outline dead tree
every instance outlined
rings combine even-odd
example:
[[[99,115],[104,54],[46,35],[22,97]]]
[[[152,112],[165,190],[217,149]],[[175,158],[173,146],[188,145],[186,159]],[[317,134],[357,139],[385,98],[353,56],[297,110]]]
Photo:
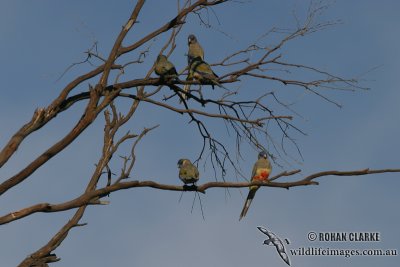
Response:
[[[229,4],[230,0],[218,0],[178,1],[177,12],[163,25],[130,43],[124,42],[126,35],[135,29],[146,1],[138,0],[116,39],[110,53],[104,57],[97,52],[95,44],[87,53],[86,63],[95,59],[100,65],[72,80],[47,107],[36,109],[30,121],[25,124],[12,136],[0,152],[0,168],[7,163],[27,137],[36,131],[45,131],[47,124],[63,112],[74,108],[79,101],[86,105],[81,117],[62,138],[12,176],[2,180],[0,186],[0,196],[31,177],[33,173],[45,164],[51,164],[51,158],[60,153],[95,121],[104,117],[104,135],[101,155],[83,193],[78,197],[62,203],[38,203],[1,216],[0,224],[6,224],[36,213],[49,213],[76,210],[74,215],[48,242],[23,260],[19,266],[44,266],[59,259],[54,253],[75,226],[83,226],[80,221],[88,206],[107,204],[104,198],[119,190],[147,187],[163,190],[183,191],[188,189],[180,185],[162,184],[151,181],[130,180],[135,164],[137,145],[148,132],[158,129],[156,124],[137,133],[129,132],[120,136],[121,127],[133,118],[143,102],[167,111],[186,116],[188,121],[195,124],[201,137],[202,148],[198,153],[197,163],[202,162],[207,154],[216,174],[216,181],[203,184],[191,189],[203,193],[210,188],[242,188],[254,184],[262,186],[286,188],[318,184],[316,178],[332,175],[348,176],[400,171],[396,169],[343,171],[325,171],[294,179],[288,182],[279,182],[279,178],[299,174],[300,170],[289,170],[274,176],[267,183],[240,181],[229,181],[224,174],[228,168],[233,168],[240,174],[235,157],[228,152],[227,143],[215,137],[207,124],[207,120],[221,120],[234,133],[236,156],[240,157],[241,146],[245,143],[257,150],[265,149],[265,138],[269,143],[268,153],[276,164],[286,154],[284,142],[289,141],[297,148],[296,142],[292,137],[293,132],[303,133],[293,122],[293,116],[276,112],[269,103],[273,102],[287,110],[291,109],[272,91],[265,91],[256,98],[248,99],[245,90],[233,90],[234,86],[248,89],[243,79],[257,79],[266,83],[281,83],[287,86],[298,87],[314,94],[326,101],[340,105],[323,94],[320,89],[364,90],[355,79],[340,77],[314,67],[285,61],[281,50],[291,41],[325,29],[336,22],[318,22],[317,16],[327,7],[320,5],[311,6],[307,18],[291,31],[273,28],[258,40],[246,47],[238,49],[232,54],[209,63],[223,72],[218,79],[223,88],[219,97],[209,97],[204,88],[212,84],[198,81],[186,81],[187,67],[180,71],[179,79],[162,79],[153,75],[154,66],[148,70],[146,75],[121,82],[127,66],[135,65],[140,68],[148,53],[171,55],[175,50],[175,43],[189,16],[194,16],[206,25],[204,14],[216,6]],[[131,147],[131,153],[123,158],[120,171],[111,170],[110,163],[121,159],[114,157],[122,145]],[[168,36],[161,51],[151,51],[147,44],[159,36]],[[131,103],[129,111],[123,115],[118,106],[118,99],[128,99]],[[315,78],[310,80],[294,78],[286,74],[291,72],[310,75]],[[83,92],[76,93],[85,81],[93,84]],[[269,36],[283,36],[279,41],[269,42]],[[108,182],[104,187],[99,184],[100,177],[106,177]],[[192,90],[185,92],[182,87],[190,83]],[[270,129],[278,129],[280,136],[273,136]]]

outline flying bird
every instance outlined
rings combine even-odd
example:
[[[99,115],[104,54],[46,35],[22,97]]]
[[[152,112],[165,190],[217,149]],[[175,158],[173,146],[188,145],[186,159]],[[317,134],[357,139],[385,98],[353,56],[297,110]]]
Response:
[[[192,184],[194,185],[199,179],[199,172],[196,166],[192,164],[190,160],[188,159],[180,159],[178,162],[179,173],[179,177],[184,184]]]
[[[264,240],[263,244],[276,246],[275,247],[278,253],[282,259],[286,263],[290,266],[290,262],[289,257],[285,250],[285,247],[283,243],[279,237],[278,237],[272,232],[263,227],[259,226],[257,228],[263,233],[268,236],[268,239]],[[289,243],[289,242],[286,238],[285,240],[288,245]]]
[[[169,61],[165,55],[158,55],[158,56],[155,63],[155,73],[161,77],[163,78],[167,76],[176,77],[178,76],[178,74],[174,65]]]
[[[254,165],[253,168],[251,177],[251,181],[267,181],[270,173],[272,169],[272,167],[268,159],[268,157],[267,152],[263,151],[258,154],[258,159]],[[250,186],[250,189],[239,219],[240,220],[246,215],[251,203],[254,198],[256,192],[259,188],[259,186]]]

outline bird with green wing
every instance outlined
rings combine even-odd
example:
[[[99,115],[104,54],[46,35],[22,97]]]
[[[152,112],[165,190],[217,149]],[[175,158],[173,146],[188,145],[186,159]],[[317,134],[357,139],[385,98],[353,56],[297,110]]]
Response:
[[[165,55],[158,55],[158,56],[155,63],[155,73],[161,77],[162,78],[170,77],[171,78],[175,78],[179,75],[178,74],[174,65],[169,61]]]
[[[214,85],[216,85],[220,87],[222,87],[222,85],[218,83],[219,79],[219,78],[217,74],[212,70],[210,65],[199,57],[195,57],[192,61],[189,68],[189,73],[186,79],[190,81],[194,79],[202,83],[211,83],[212,88],[214,89]]]
[[[204,61],[204,51],[202,47],[194,34],[190,34],[188,37],[188,48],[187,59],[189,71],[190,75],[190,68],[191,64],[195,58],[199,58]],[[185,92],[189,92],[190,88],[190,84],[186,84],[183,89]],[[187,99],[187,95],[183,93],[183,99]],[[190,78],[189,79],[189,75],[188,76],[186,80],[189,81],[194,80]]]

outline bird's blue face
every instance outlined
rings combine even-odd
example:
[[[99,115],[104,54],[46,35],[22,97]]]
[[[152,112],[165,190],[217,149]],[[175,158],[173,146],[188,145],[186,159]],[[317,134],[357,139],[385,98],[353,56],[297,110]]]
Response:
[[[258,159],[263,158],[267,159],[268,156],[266,151],[261,151],[258,156]]]

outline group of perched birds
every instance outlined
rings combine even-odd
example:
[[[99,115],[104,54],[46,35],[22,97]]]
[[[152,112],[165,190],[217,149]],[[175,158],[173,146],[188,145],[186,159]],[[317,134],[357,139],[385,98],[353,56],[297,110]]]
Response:
[[[191,34],[188,37],[188,51],[187,55],[188,73],[186,81],[196,80],[201,83],[211,84],[212,88],[216,85],[222,87],[219,82],[219,78],[217,74],[215,74],[208,63],[204,61],[204,51],[197,39],[195,35]],[[251,177],[251,181],[267,181],[272,168],[266,152],[263,151],[258,154],[258,159],[254,165]],[[194,186],[199,179],[199,172],[196,166],[188,159],[181,159],[178,161],[179,177],[185,185],[192,184]],[[154,66],[155,73],[165,80],[170,79],[177,79],[179,75],[173,63],[171,63],[165,55],[161,54],[157,56]],[[240,216],[239,220],[245,216],[259,186],[251,186],[245,203]],[[185,92],[182,98],[187,99],[187,94],[190,90],[190,84],[185,84],[183,91]]]
[[[267,152],[261,151],[258,155],[258,159],[254,165],[252,171],[251,177],[251,181],[267,181],[272,169],[271,163],[268,159]],[[199,178],[199,172],[196,166],[188,159],[180,159],[178,162],[179,173],[179,177],[185,185],[190,184],[195,185]],[[259,186],[250,186],[248,195],[241,213],[239,219],[240,220],[246,215],[251,203],[254,198],[256,192],[259,188]]]
[[[188,51],[187,55],[188,69],[188,73],[186,81],[191,81],[196,80],[201,83],[211,84],[214,90],[214,85],[221,86],[218,81],[219,79],[218,75],[215,74],[208,63],[204,61],[204,51],[202,47],[198,41],[195,35],[191,34],[188,37]],[[168,78],[173,79],[179,76],[173,63],[172,64],[164,54],[159,54],[154,65],[155,73],[161,77],[159,78],[166,79]],[[187,99],[186,93],[188,93],[190,89],[190,84],[185,84],[184,89],[185,94],[181,96],[185,99]]]

